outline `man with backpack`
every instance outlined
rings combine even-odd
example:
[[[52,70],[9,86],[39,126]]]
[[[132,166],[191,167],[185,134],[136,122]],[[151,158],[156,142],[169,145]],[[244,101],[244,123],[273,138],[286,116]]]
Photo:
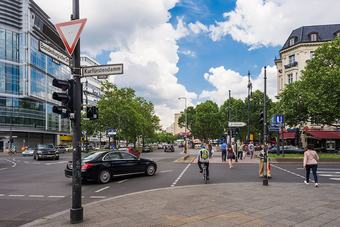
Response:
[[[209,180],[209,160],[213,155],[214,152],[212,148],[212,146],[210,150],[206,149],[204,145],[202,145],[197,158],[198,161],[197,161],[199,169],[200,169],[200,173],[204,172],[203,171],[202,164],[205,165],[207,173],[207,180]],[[210,144],[209,146],[211,146]]]

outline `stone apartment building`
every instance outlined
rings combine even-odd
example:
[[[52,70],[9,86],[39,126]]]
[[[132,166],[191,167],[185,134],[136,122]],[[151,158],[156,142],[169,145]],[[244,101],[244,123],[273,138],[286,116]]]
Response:
[[[292,31],[279,53],[279,58],[274,60],[277,68],[277,93],[279,94],[287,85],[292,83],[301,79],[302,71],[306,66],[308,62],[314,55],[315,50],[321,46],[325,42],[332,41],[335,37],[340,36],[340,24],[333,24],[329,25],[303,26]],[[318,125],[308,124],[299,128],[303,128],[301,135],[301,139],[302,145],[306,145],[308,143],[312,143],[321,149],[325,149],[329,150],[340,149],[340,133],[340,129],[336,129],[331,127],[325,127]],[[287,140],[294,139],[297,135],[293,132],[284,133],[284,139]]]

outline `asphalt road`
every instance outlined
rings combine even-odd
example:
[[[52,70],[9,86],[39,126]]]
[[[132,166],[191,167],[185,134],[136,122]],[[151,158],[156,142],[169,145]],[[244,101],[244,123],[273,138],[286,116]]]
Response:
[[[67,209],[71,208],[71,189],[72,191],[71,179],[64,177],[64,169],[68,160],[71,160],[71,154],[62,154],[59,160],[34,161],[32,157],[16,157],[0,156],[0,226],[18,226],[44,216]],[[189,185],[202,184],[203,180],[196,164],[176,163],[175,160],[183,155],[178,151],[174,153],[165,153],[160,150],[151,153],[143,154],[143,157],[150,158],[156,161],[158,165],[157,175],[149,177],[143,175],[118,178],[107,184],[88,183],[82,186],[83,204],[110,197],[149,189]],[[240,163],[230,170],[226,164],[217,163],[210,165],[210,183],[243,182],[257,182],[262,183],[262,178],[258,178],[258,164],[250,164]],[[269,184],[275,184],[275,182],[303,182],[304,171],[299,163],[294,164],[276,164],[272,166],[272,178]],[[323,164],[321,163],[319,167],[320,184],[325,183],[340,183],[340,166],[335,164]]]

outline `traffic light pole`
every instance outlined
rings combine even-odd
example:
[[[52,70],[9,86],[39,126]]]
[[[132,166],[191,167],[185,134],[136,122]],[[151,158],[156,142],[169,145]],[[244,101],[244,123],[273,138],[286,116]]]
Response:
[[[80,40],[79,40],[72,56],[73,64],[73,79],[74,77],[73,102],[74,115],[73,122],[73,154],[72,187],[72,207],[70,210],[70,223],[72,224],[81,223],[83,220],[83,210],[81,198],[82,191],[81,190],[81,146],[80,142],[81,136],[81,129],[80,125],[81,115],[81,86],[80,77],[81,73],[80,64]],[[73,13],[70,20],[75,20],[79,19],[79,0],[73,0]]]
[[[263,102],[264,100],[263,113],[263,135],[264,153],[264,171],[263,184],[264,186],[268,186],[268,182],[267,165],[268,160],[267,145],[267,106],[266,95],[267,91],[267,86],[266,82],[267,78],[266,71],[266,65],[264,68],[264,95]]]

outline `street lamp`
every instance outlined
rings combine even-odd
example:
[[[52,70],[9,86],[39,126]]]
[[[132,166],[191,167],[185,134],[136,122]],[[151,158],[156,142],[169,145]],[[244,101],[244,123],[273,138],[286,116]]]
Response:
[[[264,186],[268,186],[268,179],[267,164],[268,160],[267,141],[267,117],[266,119],[267,111],[267,104],[266,106],[267,99],[266,101],[267,85],[266,83],[267,81],[266,66],[264,66],[264,87],[263,108],[263,134],[264,152],[264,173],[263,184]]]
[[[247,137],[246,141],[248,142],[250,139],[250,117],[251,107],[250,103],[252,92],[252,84],[250,80],[250,73],[248,70],[248,86],[247,84],[248,90],[248,104],[247,102],[248,106],[248,122],[247,133]]]
[[[185,137],[184,152],[186,155],[187,151],[187,98],[185,97],[179,97],[178,100],[184,99],[185,101],[185,111],[184,109],[185,117]]]

